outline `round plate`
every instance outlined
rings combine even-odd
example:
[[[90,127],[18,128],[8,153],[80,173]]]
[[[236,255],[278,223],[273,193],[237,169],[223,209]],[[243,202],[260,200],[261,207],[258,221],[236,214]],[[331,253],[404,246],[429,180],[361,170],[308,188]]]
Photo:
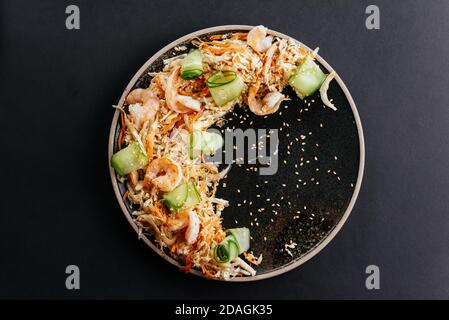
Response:
[[[218,196],[230,201],[230,206],[223,211],[224,226],[228,228],[246,226],[251,230],[251,249],[255,256],[263,255],[263,262],[256,267],[257,275],[253,277],[236,277],[228,281],[253,281],[276,276],[299,266],[314,256],[327,245],[341,228],[351,212],[361,186],[364,164],[364,143],[361,123],[354,101],[339,75],[331,83],[328,94],[338,109],[336,112],[324,107],[318,94],[302,101],[287,87],[286,92],[291,99],[283,103],[278,112],[267,117],[259,117],[237,107],[235,113],[228,116],[225,127],[268,129],[278,129],[279,136],[278,159],[278,170],[276,174],[268,176],[259,175],[252,165],[233,165],[227,176],[220,184]],[[161,71],[164,59],[183,53],[173,48],[183,45],[191,47],[190,42],[193,38],[232,32],[249,31],[253,26],[237,25],[228,25],[204,29],[184,36],[166,46],[154,55],[139,69],[122,94],[117,106],[123,106],[125,98],[132,89],[140,87],[146,88],[151,78],[147,73]],[[132,219],[130,202],[122,200],[127,187],[117,179],[114,170],[110,166],[110,174],[114,191],[124,214],[134,230],[138,233],[138,228]],[[115,111],[111,127],[109,142],[109,159],[118,150],[117,143],[120,130],[119,111]],[[145,234],[140,238],[159,255],[177,267],[182,266],[167,253],[159,249],[153,237]],[[317,60],[329,74],[333,69],[318,55]],[[283,34],[270,30],[269,34],[282,38],[291,38]],[[191,269],[191,273],[202,276],[201,272]]]

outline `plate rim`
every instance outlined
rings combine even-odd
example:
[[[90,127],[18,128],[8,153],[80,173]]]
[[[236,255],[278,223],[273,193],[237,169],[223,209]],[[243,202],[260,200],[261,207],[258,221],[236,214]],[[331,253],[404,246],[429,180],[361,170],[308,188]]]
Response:
[[[353,209],[361,188],[363,178],[365,161],[365,147],[363,130],[359,114],[354,101],[348,89],[337,72],[335,79],[345,95],[349,103],[354,117],[359,139],[359,166],[356,183],[349,204],[340,220],[333,228],[330,233],[308,252],[302,257],[284,266],[262,274],[257,274],[251,277],[235,277],[227,280],[214,278],[213,280],[229,282],[245,282],[254,281],[271,278],[283,274],[296,268],[303,264],[315,256],[330,243],[341,229],[345,223]],[[255,26],[247,25],[220,25],[206,28],[195,31],[174,40],[162,48],[150,57],[138,70],[131,79],[122,94],[117,105],[122,106],[126,97],[137,81],[148,67],[163,54],[176,46],[197,36],[209,33],[236,30],[249,31]],[[110,129],[108,145],[108,161],[110,177],[115,195],[125,217],[136,233],[138,234],[138,228],[135,222],[133,221],[120,193],[115,172],[111,165],[110,160],[113,154],[114,140],[115,133],[120,111],[116,110],[113,117]],[[165,260],[177,267],[181,267],[179,262],[161,250],[155,245],[143,234],[139,236],[152,250]],[[291,39],[307,49],[311,50],[310,48],[294,38],[277,31],[268,29],[268,33],[277,37],[287,39]],[[335,70],[319,54],[315,57],[320,63],[324,67],[330,72]],[[192,269],[188,272],[201,277],[206,278],[199,270]]]

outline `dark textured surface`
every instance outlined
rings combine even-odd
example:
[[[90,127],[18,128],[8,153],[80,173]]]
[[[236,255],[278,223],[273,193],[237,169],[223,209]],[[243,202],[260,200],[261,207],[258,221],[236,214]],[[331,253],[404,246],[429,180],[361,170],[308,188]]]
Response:
[[[64,27],[66,2],[1,1],[0,6],[0,89],[2,121],[0,132],[2,179],[0,210],[0,298],[360,298],[449,298],[449,230],[447,190],[449,186],[448,157],[449,99],[448,95],[449,47],[449,6],[446,1],[375,1],[381,7],[381,31],[368,31],[364,25],[367,1],[299,1],[259,2],[228,1],[206,4],[202,1],[169,2],[77,1],[81,9],[81,31],[67,31]],[[121,214],[111,188],[106,163],[108,130],[113,111],[110,105],[117,102],[122,91],[138,67],[161,47],[184,34],[209,26],[234,23],[245,24],[263,24],[300,40],[312,47],[319,45],[321,55],[338,71],[350,90],[358,107],[364,128],[367,156],[364,183],[353,213],[337,237],[317,256],[298,269],[276,278],[254,283],[240,284],[217,283],[177,272],[139,241]],[[69,264],[77,264],[81,270],[81,291],[66,291],[64,268]],[[379,265],[381,272],[381,290],[366,291],[364,270],[369,263]]]

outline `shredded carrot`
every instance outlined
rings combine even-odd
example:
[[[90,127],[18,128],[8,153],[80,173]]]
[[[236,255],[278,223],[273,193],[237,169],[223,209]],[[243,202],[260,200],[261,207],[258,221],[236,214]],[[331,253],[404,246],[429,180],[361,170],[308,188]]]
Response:
[[[228,47],[232,44],[230,43],[225,43],[213,41],[209,42],[203,42],[203,45],[213,46],[222,47]]]
[[[171,248],[171,252],[174,253],[175,252],[177,247],[176,243],[174,243]]]
[[[307,50],[303,48],[300,48],[300,54],[305,55],[307,54]]]
[[[153,157],[153,133],[152,133],[148,136],[147,137],[146,146],[147,154],[149,157],[151,161]]]
[[[152,206],[150,209],[150,210],[153,214],[155,216],[159,218],[163,221],[165,222],[166,221],[166,217],[156,206]]]
[[[224,236],[222,232],[217,232],[214,238],[214,240],[218,243],[220,243],[224,238]]]
[[[220,40],[222,39],[222,35],[216,34],[218,35],[213,35],[209,36],[209,39],[212,40]]]
[[[186,257],[185,262],[185,266],[181,267],[180,269],[186,272],[186,273],[189,272],[192,266],[191,257],[195,251],[196,250],[191,250]]]
[[[214,277],[213,274],[208,271],[207,268],[206,269],[203,265],[202,267],[201,265],[202,271],[208,278],[212,278]]]
[[[206,220],[202,222],[201,223],[202,228],[204,228],[208,225],[210,224],[212,219],[207,219],[209,220]]]
[[[162,134],[164,134],[171,130],[174,126],[178,120],[180,120],[179,116],[176,117],[168,124],[163,127],[160,132]]]
[[[199,191],[205,191],[206,189],[206,181],[201,181],[200,184]]]
[[[207,86],[205,87],[200,91],[199,96],[201,97],[205,97],[209,95],[209,90]]]
[[[234,33],[231,38],[233,40],[238,40],[236,39],[242,40],[246,40],[247,38],[248,33]]]
[[[127,199],[129,194],[129,190],[127,190],[123,195],[122,200],[125,201],[127,200],[125,199]]]
[[[192,121],[193,121],[197,120],[202,113],[200,110],[199,112],[193,113],[190,119]]]

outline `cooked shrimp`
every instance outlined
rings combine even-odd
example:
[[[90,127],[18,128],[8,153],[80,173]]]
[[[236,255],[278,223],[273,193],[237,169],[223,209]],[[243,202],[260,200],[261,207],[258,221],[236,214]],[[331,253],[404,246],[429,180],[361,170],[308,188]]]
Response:
[[[178,113],[186,113],[192,110],[197,111],[201,111],[201,103],[191,97],[178,94],[177,91],[177,81],[181,66],[176,66],[168,78],[166,84],[165,92],[167,105],[172,110]]]
[[[189,218],[188,222],[188,226],[185,233],[185,237],[188,244],[191,244],[195,242],[198,236],[200,227],[200,221],[197,214],[192,210],[189,213],[188,218]]]
[[[144,122],[148,121],[153,122],[155,117],[155,115],[159,108],[159,101],[156,95],[150,88],[144,89],[139,88],[134,90],[126,97],[126,103],[129,104],[129,112],[133,118],[133,122],[140,128]]]
[[[148,165],[145,175],[145,182],[151,183],[156,187],[162,191],[167,192],[172,190],[179,185],[182,179],[182,170],[179,164],[168,158],[163,157],[155,159]]]
[[[185,228],[186,228],[185,233],[185,237],[187,244],[191,244],[195,242],[198,236],[200,227],[200,221],[195,211],[191,210],[187,211],[181,211],[177,213],[175,217],[170,217],[167,219],[166,228],[169,232],[176,232]]]
[[[254,85],[250,86],[248,93],[248,105],[250,110],[255,114],[261,116],[271,114],[277,111],[282,101],[285,100],[285,96],[279,92],[270,92],[264,96],[265,97],[261,100],[257,98],[257,93],[260,87],[261,80],[259,78]]]
[[[169,217],[166,224],[169,231],[171,231],[175,232],[185,228],[188,224],[188,218],[185,212],[186,211],[182,211],[177,213],[174,217],[172,216]]]
[[[250,30],[247,37],[247,41],[248,45],[252,47],[255,51],[262,53],[268,50],[268,49],[271,45],[273,38],[272,36],[266,36],[267,34],[267,28],[261,25],[259,25]]]

